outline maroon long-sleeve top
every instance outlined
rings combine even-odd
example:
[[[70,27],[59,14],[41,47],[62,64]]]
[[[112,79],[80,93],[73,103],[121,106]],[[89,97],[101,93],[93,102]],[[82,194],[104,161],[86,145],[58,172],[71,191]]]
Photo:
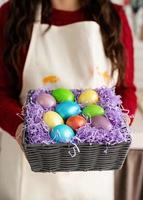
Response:
[[[5,26],[8,19],[8,15],[10,10],[10,2],[6,2],[0,9],[0,127],[11,134],[13,136],[15,136],[15,133],[18,126],[22,121],[17,114],[21,112],[21,107],[20,103],[18,99],[19,94],[15,95],[15,90],[16,86],[13,85],[9,79],[6,69],[3,56],[4,50],[6,43],[4,32]],[[134,70],[133,47],[133,43],[131,31],[124,11],[122,7],[118,5],[114,5],[115,8],[121,19],[122,27],[121,39],[124,46],[127,60],[126,69],[126,74],[124,82],[125,84],[120,84],[116,89],[117,94],[121,95],[123,103],[124,108],[129,110],[129,115],[134,115],[136,108],[136,97],[135,93],[136,89],[133,82],[134,76]],[[85,16],[81,10],[75,11],[69,12],[71,11],[66,11],[54,10],[52,16],[50,23],[57,26],[69,24],[80,21],[83,21],[87,20]],[[20,73],[19,82],[19,88],[22,89],[22,75],[25,61],[29,46],[21,52],[21,62],[19,68]]]

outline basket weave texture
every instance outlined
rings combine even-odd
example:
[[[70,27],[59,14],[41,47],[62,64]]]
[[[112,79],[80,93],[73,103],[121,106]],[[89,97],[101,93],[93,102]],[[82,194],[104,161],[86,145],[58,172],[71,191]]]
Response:
[[[130,144],[125,142],[118,144],[110,146],[95,144],[89,145],[91,144],[82,144],[78,145],[80,152],[76,152],[76,156],[72,157],[71,155],[75,154],[74,149],[74,145],[70,144],[53,144],[49,145],[43,144],[26,144],[25,139],[25,134],[23,134],[23,147],[27,158],[31,167],[31,170],[35,172],[60,172],[83,171],[94,171],[109,170],[113,170],[120,169],[122,166],[126,157]]]

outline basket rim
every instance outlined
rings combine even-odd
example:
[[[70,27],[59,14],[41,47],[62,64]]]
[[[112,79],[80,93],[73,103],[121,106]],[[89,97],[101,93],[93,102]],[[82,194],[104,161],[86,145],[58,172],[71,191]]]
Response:
[[[43,144],[45,143],[39,144],[27,144],[25,141],[25,137],[26,131],[23,131],[22,138],[22,146],[25,147],[42,147],[40,146],[44,147],[48,147],[46,146],[52,147],[56,146],[57,147],[74,147],[74,144],[68,143],[63,143],[47,144]],[[115,146],[113,147],[128,144],[130,147],[131,141],[126,141],[128,142],[123,142],[116,144],[113,145],[103,144],[91,143],[93,144],[87,143],[80,143],[75,145],[80,146],[94,146],[92,145],[97,146],[101,146],[99,147],[103,146],[107,147],[111,146]]]

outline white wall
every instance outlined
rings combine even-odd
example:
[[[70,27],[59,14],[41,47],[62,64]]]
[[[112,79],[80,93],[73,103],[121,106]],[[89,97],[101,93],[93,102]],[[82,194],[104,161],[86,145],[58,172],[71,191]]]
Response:
[[[131,9],[130,7],[126,7],[126,11],[131,28],[132,28],[134,41],[134,45],[135,57],[134,55],[135,61],[135,83],[138,89],[143,89],[143,72],[142,74],[143,68],[143,41],[140,41],[138,38],[140,27],[141,24],[143,24],[143,8],[142,10],[140,9],[136,17],[136,34],[134,33],[133,28],[132,14]]]

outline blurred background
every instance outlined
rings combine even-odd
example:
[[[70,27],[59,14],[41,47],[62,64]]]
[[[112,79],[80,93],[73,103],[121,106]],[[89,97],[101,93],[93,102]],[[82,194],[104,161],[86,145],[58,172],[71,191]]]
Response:
[[[134,122],[132,126],[133,132],[133,140],[131,150],[134,153],[143,152],[143,0],[113,0],[113,2],[123,5],[127,15],[132,31],[134,42],[134,47],[135,55],[134,53],[135,69],[135,84],[137,87],[138,107]],[[142,189],[138,190],[134,190],[133,185],[137,184],[138,180],[138,177],[136,177],[136,183],[135,183],[133,178],[133,174],[130,174],[137,170],[135,167],[129,167],[133,170],[130,173],[130,170],[126,171],[126,167],[130,161],[128,161],[122,171],[118,174],[117,175],[115,182],[118,182],[118,180],[119,175],[121,179],[122,179],[128,174],[127,180],[120,180],[119,183],[123,182],[123,187],[117,187],[117,191],[114,191],[119,194],[121,189],[125,189],[127,191],[124,193],[128,193],[130,194],[123,195],[123,197],[118,194],[114,195],[116,196],[116,200],[143,200],[142,195],[143,195],[143,174],[142,175],[141,182],[139,186],[140,189],[142,186]],[[131,179],[133,183],[130,186],[130,188],[123,188],[125,183],[126,185]],[[11,140],[11,139],[7,138],[7,143],[9,143],[8,145],[14,146]],[[134,197],[134,193],[136,193],[136,191],[140,191],[137,193],[142,193],[142,194],[139,194]],[[0,0],[0,5],[6,1],[4,0]],[[143,153],[142,156],[138,157],[138,159],[143,160]],[[7,180],[3,180],[3,184],[7,184]],[[109,182],[109,186],[114,184],[112,184],[114,180],[111,180],[111,185]],[[114,200],[114,196],[113,199],[108,199],[107,197],[106,200]],[[133,157],[131,162],[135,162]],[[0,195],[0,199],[0,200],[4,200],[1,197]],[[1,143],[3,141],[0,141],[0,145]],[[132,176],[132,179],[129,177]],[[3,151],[7,151],[6,149]],[[140,176],[139,174],[136,176]],[[130,196],[132,193],[132,197]],[[8,160],[7,163],[9,162]],[[1,187],[0,190],[1,192]],[[11,193],[12,195],[12,190]]]

